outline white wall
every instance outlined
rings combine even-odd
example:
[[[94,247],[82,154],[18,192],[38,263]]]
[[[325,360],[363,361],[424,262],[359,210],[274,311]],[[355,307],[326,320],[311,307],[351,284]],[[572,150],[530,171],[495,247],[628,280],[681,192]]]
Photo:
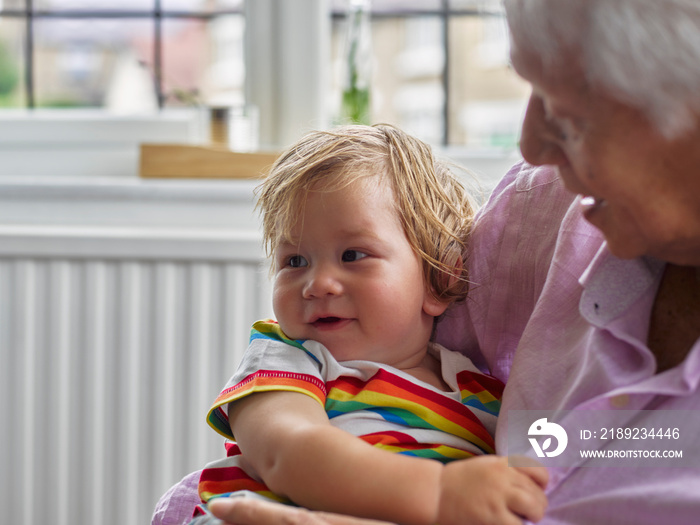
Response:
[[[0,420],[5,421],[0,437],[0,501],[6,522],[27,525],[50,523],[61,525],[147,523],[158,497],[184,475],[223,455],[223,440],[204,423],[206,411],[243,354],[252,321],[271,315],[268,278],[253,210],[252,182],[141,181],[133,178],[97,178],[32,177],[0,179]]]

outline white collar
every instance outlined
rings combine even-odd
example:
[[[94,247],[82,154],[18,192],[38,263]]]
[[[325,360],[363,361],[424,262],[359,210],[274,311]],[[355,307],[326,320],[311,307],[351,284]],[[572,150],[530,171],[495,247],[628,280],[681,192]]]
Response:
[[[622,314],[647,291],[651,286],[658,287],[665,267],[665,262],[648,256],[627,260],[618,258],[611,254],[605,242],[578,281],[584,289],[579,304],[579,310],[586,320],[592,324],[599,326],[603,326]]]

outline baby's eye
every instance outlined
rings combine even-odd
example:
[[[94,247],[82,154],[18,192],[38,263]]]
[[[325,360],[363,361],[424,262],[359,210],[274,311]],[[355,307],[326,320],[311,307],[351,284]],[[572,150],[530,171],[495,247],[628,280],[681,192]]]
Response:
[[[346,250],[342,255],[342,262],[354,262],[368,256],[366,253],[356,250]]]
[[[308,266],[308,262],[303,256],[299,255],[294,255],[287,258],[287,264],[289,267],[296,268],[304,267]]]

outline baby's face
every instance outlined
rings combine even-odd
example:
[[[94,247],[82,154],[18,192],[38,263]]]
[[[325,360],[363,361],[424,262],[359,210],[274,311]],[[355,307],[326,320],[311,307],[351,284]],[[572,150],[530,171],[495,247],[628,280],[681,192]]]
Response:
[[[292,339],[314,340],[324,344],[338,361],[358,359],[380,362],[400,367],[424,352],[432,330],[433,318],[444,311],[445,305],[433,298],[424,281],[421,261],[408,242],[394,207],[393,191],[376,177],[367,177],[339,190],[310,192],[302,213],[288,240],[276,246],[274,256],[273,308],[282,329]]]

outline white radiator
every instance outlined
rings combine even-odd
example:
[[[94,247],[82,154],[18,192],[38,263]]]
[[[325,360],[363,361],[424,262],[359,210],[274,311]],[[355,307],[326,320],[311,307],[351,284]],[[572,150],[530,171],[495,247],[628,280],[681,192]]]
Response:
[[[224,454],[223,441],[204,422],[205,411],[234,369],[246,345],[251,322],[269,314],[267,272],[261,265],[260,242],[256,234],[155,229],[16,226],[0,226],[0,424],[0,504],[2,523],[28,525],[47,523],[62,525],[147,525],[158,497],[185,474]]]

